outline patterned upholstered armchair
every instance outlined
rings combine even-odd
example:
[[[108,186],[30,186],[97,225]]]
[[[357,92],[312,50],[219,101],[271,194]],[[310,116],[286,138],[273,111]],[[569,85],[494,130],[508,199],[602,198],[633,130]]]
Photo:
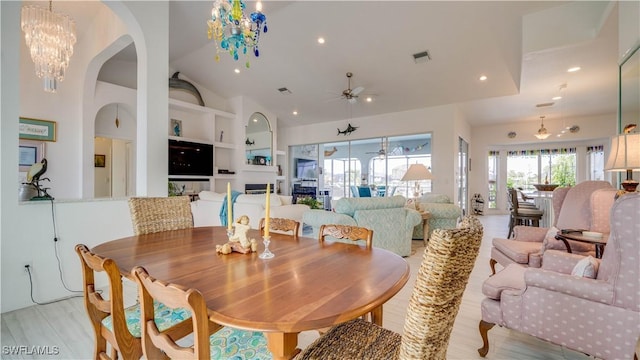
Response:
[[[335,202],[335,212],[320,210],[308,210],[303,215],[303,223],[313,226],[313,237],[317,237],[321,225],[328,224],[346,225],[363,227],[373,230],[373,246],[389,250],[401,256],[410,256],[413,228],[422,222],[420,214],[416,211],[405,207],[406,199],[400,195],[391,197],[351,198],[341,198]]]
[[[578,262],[587,258],[557,250],[545,251],[541,269],[512,264],[485,281],[482,292],[487,296],[481,303],[482,318],[479,329],[485,345],[477,351],[484,357],[489,351],[487,333],[495,324],[519,331],[553,343],[603,359],[632,359],[636,344],[640,336],[640,214],[640,192],[621,196],[614,204],[610,212],[611,233],[594,279],[572,274]]]
[[[452,203],[450,199],[447,195],[439,194],[433,194],[429,193],[423,195],[417,199],[418,205],[421,210],[429,212],[432,215],[428,221],[429,225],[429,234],[423,234],[423,226],[417,226],[414,228],[413,237],[415,239],[428,239],[432,232],[436,229],[451,229],[456,228],[458,220],[462,217],[462,209],[457,205]]]
[[[545,228],[525,226],[515,226],[514,231],[514,239],[494,238],[492,244],[490,264],[493,273],[495,273],[495,264],[498,263],[503,266],[513,263],[534,267],[540,267],[544,251],[548,249],[566,250],[566,246],[561,241],[554,239],[558,229],[581,229],[604,233],[609,233],[609,211],[613,203],[616,191],[607,181],[585,181],[571,188],[556,188],[553,193],[554,221],[555,225],[551,228]],[[570,241],[571,251],[576,253],[589,255],[594,249],[590,245]]]

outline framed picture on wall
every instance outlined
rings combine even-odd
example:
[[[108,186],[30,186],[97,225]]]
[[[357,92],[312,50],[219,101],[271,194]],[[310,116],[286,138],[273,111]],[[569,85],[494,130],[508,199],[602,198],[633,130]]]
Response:
[[[19,140],[19,172],[28,172],[31,166],[35,163],[41,162],[45,155],[45,143],[41,141]]]
[[[105,167],[106,161],[106,155],[96,154],[94,156],[94,167]]]
[[[56,122],[54,121],[35,119],[20,117],[19,120],[19,139],[42,141],[47,141],[56,142]]]
[[[182,136],[182,121],[180,120],[175,119],[171,119],[171,134],[174,136],[178,136],[178,137]]]

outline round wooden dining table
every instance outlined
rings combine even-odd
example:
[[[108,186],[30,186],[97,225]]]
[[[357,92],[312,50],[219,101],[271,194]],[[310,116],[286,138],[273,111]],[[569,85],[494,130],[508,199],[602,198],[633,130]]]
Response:
[[[264,332],[274,359],[291,359],[297,352],[298,332],[323,328],[346,321],[379,309],[406,284],[409,276],[409,266],[403,258],[387,250],[376,248],[369,250],[362,246],[337,242],[320,243],[315,239],[272,233],[269,248],[276,256],[270,260],[257,257],[264,248],[258,230],[250,230],[248,236],[259,241],[258,253],[234,253],[224,255],[216,253],[216,246],[227,242],[226,228],[222,227],[197,227],[189,229],[134,236],[111,241],[98,245],[91,250],[96,254],[113,259],[118,265],[123,276],[133,279],[130,272],[135,265],[142,266],[155,278],[200,290],[206,301],[210,320],[219,324],[236,328]]]

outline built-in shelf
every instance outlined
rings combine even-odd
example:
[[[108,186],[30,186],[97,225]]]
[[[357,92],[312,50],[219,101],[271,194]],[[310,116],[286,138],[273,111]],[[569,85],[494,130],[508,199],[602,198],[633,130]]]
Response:
[[[213,145],[215,144],[210,141],[208,141],[200,139],[188,138],[186,137],[172,136],[167,137],[172,140],[190,142],[206,144]]]
[[[254,165],[243,165],[245,166],[241,169],[244,171],[263,172],[273,172],[273,173],[277,172],[277,168],[274,166]]]
[[[229,118],[235,118],[235,114],[202,106],[175,99],[169,98],[169,106],[179,110],[201,113],[204,114],[213,114],[217,116]]]
[[[214,146],[218,148],[235,149],[237,149],[237,145],[236,144],[220,142],[214,142]]]
[[[215,176],[214,174],[214,179],[219,180],[229,180],[234,179],[236,178],[236,174],[216,174]]]

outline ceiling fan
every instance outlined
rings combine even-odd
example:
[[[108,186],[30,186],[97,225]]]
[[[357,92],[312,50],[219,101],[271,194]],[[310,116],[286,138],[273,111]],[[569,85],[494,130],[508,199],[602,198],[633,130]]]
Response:
[[[359,86],[354,89],[351,89],[351,84],[350,82],[353,75],[351,72],[347,72],[346,75],[348,79],[348,88],[342,91],[342,98],[346,99],[349,103],[353,104],[357,102],[358,95],[363,91],[364,91],[364,87]]]
[[[386,147],[384,140],[382,140],[381,143],[381,147],[378,151],[372,152],[366,152],[366,154],[375,154],[382,157],[386,155],[387,154]]]

